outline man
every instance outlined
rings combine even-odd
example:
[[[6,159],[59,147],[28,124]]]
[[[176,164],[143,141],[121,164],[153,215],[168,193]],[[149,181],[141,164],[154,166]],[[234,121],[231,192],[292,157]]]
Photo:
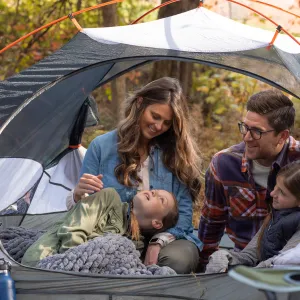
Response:
[[[295,110],[291,101],[281,92],[273,90],[266,90],[251,96],[247,103],[247,112],[243,121],[238,123],[239,129],[243,136],[243,142],[215,154],[206,173],[205,200],[199,226],[199,238],[204,244],[204,250],[200,253],[202,262],[207,264],[209,255],[216,251],[225,229],[230,238],[234,242],[236,251],[242,250],[257,232],[268,212],[268,208],[272,200],[270,193],[274,188],[277,174],[281,167],[293,161],[300,160],[300,143],[290,136],[290,131],[294,124]]]

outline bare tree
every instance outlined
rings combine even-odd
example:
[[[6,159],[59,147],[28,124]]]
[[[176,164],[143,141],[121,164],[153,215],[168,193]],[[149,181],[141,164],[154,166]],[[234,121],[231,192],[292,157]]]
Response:
[[[193,64],[184,62],[174,61],[161,61],[159,62],[155,62],[153,67],[152,76],[152,80],[165,76],[169,76],[177,78],[180,80],[185,94],[189,96],[192,82],[192,76]],[[160,8],[158,15],[158,19],[164,18],[178,14],[195,8],[199,6],[199,0],[182,0],[184,1],[177,2]],[[163,4],[169,0],[162,0]]]
[[[126,94],[126,86],[125,75],[111,81],[112,99],[112,110],[114,114],[116,117],[116,121],[119,121],[120,117],[120,105]],[[112,4],[114,5],[109,5],[102,8],[103,24],[104,27],[111,27],[116,26],[118,25],[118,21],[117,4]],[[104,0],[102,2],[107,2],[110,0]]]

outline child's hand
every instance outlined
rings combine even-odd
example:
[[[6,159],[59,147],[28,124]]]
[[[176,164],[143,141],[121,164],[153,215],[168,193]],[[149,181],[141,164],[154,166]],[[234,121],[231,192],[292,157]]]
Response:
[[[103,182],[102,181],[103,175],[101,174],[97,175],[97,176],[85,173],[86,174],[83,174],[74,190],[74,198],[75,202],[78,202],[82,197],[85,193],[90,194],[92,194],[99,191],[104,188]]]
[[[231,256],[229,252],[225,250],[219,250],[215,252],[209,257],[209,262],[206,268],[205,274],[217,273],[220,273],[227,272],[229,264],[229,262],[231,258]]]
[[[158,260],[158,256],[160,251],[162,247],[158,244],[150,244],[148,247],[145,258],[144,264],[146,265],[150,265],[157,264]]]

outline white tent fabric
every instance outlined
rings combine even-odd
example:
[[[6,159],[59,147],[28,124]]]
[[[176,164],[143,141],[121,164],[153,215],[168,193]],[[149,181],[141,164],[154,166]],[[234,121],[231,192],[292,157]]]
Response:
[[[24,211],[20,212],[16,203],[20,198],[28,204],[25,205],[30,205],[26,213],[29,214],[43,214],[57,212],[62,212],[67,210],[66,203],[66,196],[77,184],[79,175],[86,149],[82,146],[64,155],[54,166],[43,170],[42,165],[30,159],[12,158],[0,159],[0,167],[7,171],[0,175],[0,190],[5,192],[1,195],[0,210],[5,215],[7,210],[16,214],[24,213]],[[34,191],[30,190],[35,186]]]
[[[0,168],[3,172],[1,170],[0,179],[0,190],[1,192],[0,211],[6,208],[13,203],[18,199],[24,196],[33,186],[39,179],[42,175],[43,169],[40,163],[37,162],[30,159],[16,158],[0,158]]]
[[[68,193],[74,188],[78,181],[78,178],[84,155],[87,150],[83,147],[70,152],[61,159],[57,165],[44,171],[44,173],[38,185],[30,206],[26,214],[42,214],[52,212],[57,212],[66,211],[66,198]]]
[[[169,49],[192,52],[226,52],[256,49],[268,46],[272,39],[276,28],[274,28],[274,32],[245,25],[227,18],[203,8],[198,8],[187,12],[167,18],[145,23],[127,26],[123,26],[102,28],[87,28],[82,31],[91,38],[101,43],[114,44],[120,43],[138,46],[165,49]],[[280,34],[276,39],[274,45],[278,48],[289,53],[300,53],[300,46],[288,36],[284,34]]]

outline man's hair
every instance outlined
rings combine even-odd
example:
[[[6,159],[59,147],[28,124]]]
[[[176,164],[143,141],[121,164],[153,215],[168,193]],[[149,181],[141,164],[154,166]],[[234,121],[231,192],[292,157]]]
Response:
[[[263,116],[266,116],[269,124],[275,131],[277,133],[278,133],[286,129],[292,129],[295,119],[295,110],[293,106],[293,102],[286,96],[282,92],[275,90],[266,90],[255,94],[250,97],[247,103],[247,111],[251,111]]]

